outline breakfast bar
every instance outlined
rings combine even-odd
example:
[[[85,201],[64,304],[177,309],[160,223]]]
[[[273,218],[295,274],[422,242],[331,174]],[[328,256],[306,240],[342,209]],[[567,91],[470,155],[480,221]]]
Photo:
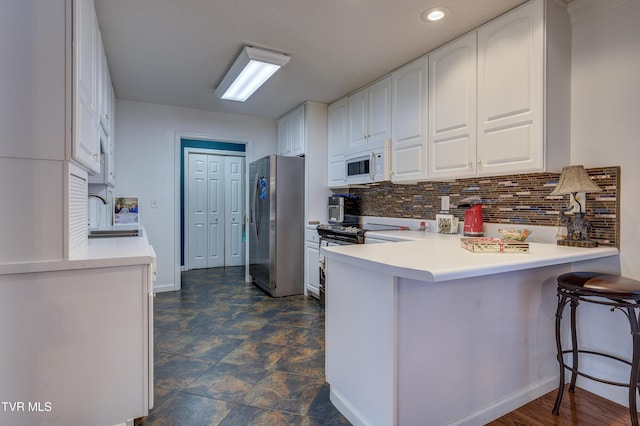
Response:
[[[558,376],[554,330],[556,299],[556,276],[576,268],[618,272],[618,249],[610,247],[585,249],[530,242],[528,253],[474,253],[461,248],[460,236],[428,233],[420,240],[381,244],[328,247],[322,249],[327,261],[326,344],[326,377],[331,389],[331,402],[354,424],[380,425],[443,424],[484,424],[556,388]]]

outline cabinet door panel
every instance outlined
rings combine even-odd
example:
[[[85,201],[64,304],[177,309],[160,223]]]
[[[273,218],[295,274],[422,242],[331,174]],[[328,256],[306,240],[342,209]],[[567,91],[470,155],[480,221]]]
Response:
[[[349,125],[348,120],[348,101],[346,97],[329,105],[328,110],[328,187],[339,187],[345,185],[345,173],[344,154],[347,146]]]
[[[429,55],[429,173],[429,177],[436,178],[462,177],[474,175],[476,170],[476,91],[477,83],[476,52],[476,32],[463,37]]]
[[[385,140],[390,139],[391,135],[391,78],[388,77],[369,87],[368,101],[367,132],[369,138],[367,145],[374,147],[382,147]]]
[[[426,128],[427,120],[427,57],[415,61],[396,71],[392,75],[393,98],[392,103],[392,173],[392,182],[403,182],[423,180],[427,178],[427,132]]]
[[[525,163],[529,161],[531,156],[531,152],[534,145],[532,127],[531,123],[524,124],[503,129],[499,129],[487,133],[485,139],[483,146],[484,151],[480,153],[480,156],[487,159],[487,163],[482,166],[491,166],[494,164],[502,164],[506,163],[515,164],[520,162]]]
[[[395,177],[415,176],[417,178],[422,177],[427,166],[424,161],[426,148],[423,144],[417,144],[404,147],[398,147],[394,149],[393,154],[394,163],[402,166],[401,170],[394,170],[394,182],[399,181]]]
[[[97,79],[97,49],[98,25],[92,0],[75,0],[74,5],[74,48],[73,52],[74,70],[74,87],[75,91],[74,106],[74,120],[73,125],[74,131],[73,150],[72,154],[74,159],[93,173],[99,173],[100,167],[98,130],[96,125]]]
[[[543,2],[532,2],[478,30],[478,126],[478,152],[480,164],[477,171],[481,175],[487,175],[512,172],[522,172],[544,170],[543,104],[544,88],[544,41]]]
[[[475,169],[475,150],[469,150],[471,144],[469,135],[461,137],[442,140],[430,144],[429,161],[431,175],[440,177],[447,176],[463,176],[472,174]]]
[[[486,96],[482,98],[484,103],[484,115],[488,122],[503,119],[519,114],[531,112],[532,102],[531,83],[534,71],[531,63],[533,53],[532,32],[530,19],[523,17],[516,20],[509,25],[499,27],[485,36],[483,40],[483,69],[483,92],[487,94],[495,93],[501,96]]]
[[[349,122],[348,131],[348,141],[347,150],[350,152],[356,152],[360,149],[364,149],[367,143],[367,122],[368,90],[364,89],[348,97],[348,118]]]
[[[291,151],[291,155],[297,156],[305,154],[305,141],[304,118],[304,107],[299,107],[296,111],[292,116],[290,122]]]
[[[319,295],[319,259],[320,257],[318,243],[306,241],[306,247],[305,260],[306,284],[307,292],[310,292],[317,296]]]
[[[277,126],[278,148],[278,153],[281,155],[288,155],[291,150],[290,141],[291,127],[290,122],[288,118],[285,118],[278,121]]]

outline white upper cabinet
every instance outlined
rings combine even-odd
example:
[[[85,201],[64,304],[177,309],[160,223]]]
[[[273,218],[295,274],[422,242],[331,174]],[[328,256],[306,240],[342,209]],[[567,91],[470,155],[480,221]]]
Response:
[[[278,120],[278,152],[280,155],[293,156],[305,155],[305,137],[304,130],[305,128],[304,105],[301,105]]]
[[[395,71],[390,75],[348,97],[336,102],[329,107],[329,153],[328,166],[330,187],[345,187],[343,156],[383,147],[386,139],[391,139],[392,182],[412,182],[429,179],[446,179],[542,171],[557,172],[569,162],[570,120],[570,54],[571,27],[566,4],[552,0],[531,0],[469,33],[429,53],[427,59],[421,58]]]
[[[348,137],[346,153],[355,153],[383,147],[385,141],[391,137],[391,75],[353,94],[348,97]]]
[[[476,174],[476,33],[472,32],[429,54],[429,177],[434,179],[472,176]]]
[[[522,172],[544,170],[543,108],[544,104],[544,5],[542,1],[533,1],[494,21],[478,30],[478,135],[477,172],[481,175],[489,175],[515,171]]]
[[[115,152],[114,148],[115,142],[114,122],[115,104],[115,97],[108,64],[102,42],[101,34],[98,28],[96,28],[97,33],[96,48],[96,101],[95,124],[99,141],[100,169],[89,176],[89,183],[95,183],[104,184],[112,186],[115,184]]]
[[[413,182],[426,179],[427,175],[427,57],[425,56],[406,65],[392,73],[392,142],[391,146],[392,172],[391,182]]]
[[[328,186],[331,188],[342,187],[346,186],[345,164],[344,155],[346,149],[348,137],[348,98],[343,98],[329,105],[328,110]]]
[[[100,144],[96,122],[97,92],[97,63],[98,25],[93,0],[75,0],[73,11],[73,66],[74,72],[73,133],[72,154],[74,159],[92,173],[98,173],[100,169]]]
[[[293,109],[278,120],[278,154],[292,156],[305,155],[305,221],[326,222],[326,199],[330,192],[327,186],[327,162],[328,154],[327,149],[328,131],[327,104],[312,102],[307,102]]]
[[[560,170],[569,160],[570,86],[570,24],[566,7],[552,0],[533,0],[429,54],[429,179],[436,179]]]

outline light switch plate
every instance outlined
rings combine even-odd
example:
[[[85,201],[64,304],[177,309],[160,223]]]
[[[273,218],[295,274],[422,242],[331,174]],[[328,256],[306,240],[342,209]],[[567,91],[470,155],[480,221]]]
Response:
[[[448,195],[443,195],[445,196],[441,196],[441,209],[439,209],[443,212],[448,212],[450,208],[450,196]]]
[[[151,201],[151,207],[154,208],[159,208],[159,200],[156,198],[152,198]]]

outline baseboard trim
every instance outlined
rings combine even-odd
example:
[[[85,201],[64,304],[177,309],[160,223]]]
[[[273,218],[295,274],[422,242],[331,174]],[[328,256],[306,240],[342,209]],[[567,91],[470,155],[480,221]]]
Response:
[[[453,426],[473,426],[481,424],[486,424],[501,417],[506,414],[556,389],[559,382],[559,375],[555,374],[530,385],[495,402],[463,418],[447,424]]]
[[[559,375],[555,374],[530,385],[491,404],[481,408],[473,413],[460,419],[447,423],[448,426],[473,426],[481,424],[486,424],[556,389],[558,385]],[[330,400],[335,407],[355,426],[362,426],[374,424],[368,419],[341,394],[332,387],[330,389]]]
[[[172,284],[164,284],[162,285],[154,285],[153,290],[157,293],[170,291],[174,291],[175,290],[175,286]]]

